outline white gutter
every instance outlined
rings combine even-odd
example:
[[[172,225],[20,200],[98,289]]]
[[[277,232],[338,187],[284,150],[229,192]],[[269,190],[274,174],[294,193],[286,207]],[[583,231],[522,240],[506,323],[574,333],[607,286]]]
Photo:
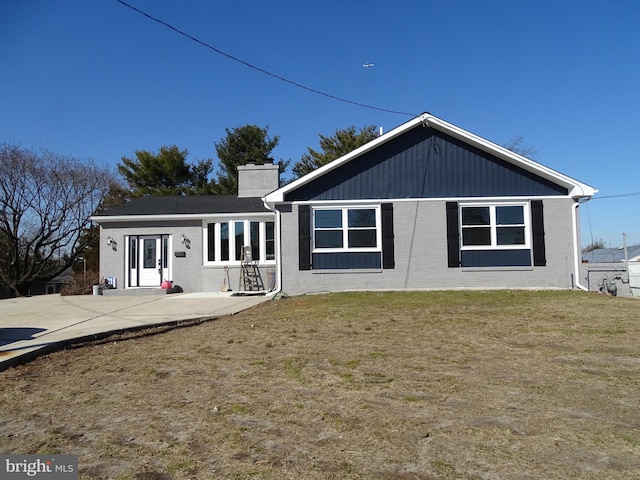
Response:
[[[233,213],[208,213],[186,214],[159,214],[139,215],[119,215],[115,216],[103,215],[94,215],[89,218],[96,223],[133,222],[145,221],[190,220],[197,220],[218,218],[225,219],[223,218],[236,219],[240,216],[243,218],[263,218],[270,215],[268,212],[252,212],[242,213],[237,212]]]
[[[275,236],[276,268],[276,283],[274,291],[267,293],[274,298],[282,291],[282,275],[281,234],[281,212],[274,207],[272,209],[266,201],[266,197],[262,197],[263,205],[269,210],[275,213]]]
[[[572,205],[572,219],[573,233],[574,255],[575,281],[575,285],[578,289],[589,292],[589,289],[580,283],[580,269],[581,258],[580,260],[581,247],[578,243],[578,234],[577,213],[577,209],[581,204],[577,202]]]

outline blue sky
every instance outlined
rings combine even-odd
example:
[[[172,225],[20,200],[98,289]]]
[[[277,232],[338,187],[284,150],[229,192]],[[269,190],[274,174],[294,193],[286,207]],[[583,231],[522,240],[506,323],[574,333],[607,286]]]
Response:
[[[626,231],[628,244],[640,244],[640,184],[637,140],[640,135],[640,1],[545,0],[355,1],[333,0],[318,2],[284,1],[126,0],[129,4],[234,57],[304,86],[374,108],[365,108],[312,93],[235,62],[135,12],[115,0],[1,0],[0,13],[0,142],[16,143],[27,148],[43,148],[113,166],[139,149],[156,151],[163,145],[176,145],[189,151],[188,161],[216,157],[214,145],[226,136],[225,129],[251,124],[269,128],[269,134],[281,136],[274,157],[297,162],[309,146],[318,149],[318,134],[330,135],[347,126],[377,125],[387,131],[413,117],[383,110],[420,114],[425,111],[501,145],[518,136],[537,150],[534,160],[599,189],[597,196],[581,208],[583,246],[601,238],[609,246],[622,246],[622,233]]]

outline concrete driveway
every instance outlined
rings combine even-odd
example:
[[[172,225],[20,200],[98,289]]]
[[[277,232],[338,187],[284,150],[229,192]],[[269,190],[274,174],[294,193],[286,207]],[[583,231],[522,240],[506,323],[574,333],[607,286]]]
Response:
[[[118,332],[169,324],[177,324],[185,320],[210,319],[237,313],[272,298],[264,296],[233,296],[228,293],[192,293],[139,296],[68,296],[52,295],[0,300],[0,371],[37,356],[61,348],[65,345],[100,338]]]

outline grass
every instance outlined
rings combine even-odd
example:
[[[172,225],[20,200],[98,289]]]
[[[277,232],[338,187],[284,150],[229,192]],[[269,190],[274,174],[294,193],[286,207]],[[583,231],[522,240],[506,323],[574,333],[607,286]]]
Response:
[[[596,479],[640,478],[640,301],[579,292],[465,291],[457,292],[385,292],[329,294],[289,298],[262,304],[238,315],[153,336],[127,335],[51,354],[0,374],[0,453],[59,453],[79,455],[80,478],[155,479],[385,479],[398,480],[539,478]]]

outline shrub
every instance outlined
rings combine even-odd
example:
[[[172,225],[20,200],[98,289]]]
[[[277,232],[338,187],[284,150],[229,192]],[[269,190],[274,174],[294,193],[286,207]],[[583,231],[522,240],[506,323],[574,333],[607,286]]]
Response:
[[[99,283],[99,272],[91,270],[93,271],[81,272],[75,273],[68,283],[62,288],[60,292],[62,296],[75,295],[81,295],[92,294],[93,286]]]

